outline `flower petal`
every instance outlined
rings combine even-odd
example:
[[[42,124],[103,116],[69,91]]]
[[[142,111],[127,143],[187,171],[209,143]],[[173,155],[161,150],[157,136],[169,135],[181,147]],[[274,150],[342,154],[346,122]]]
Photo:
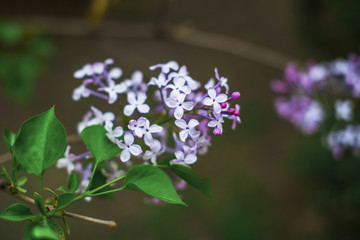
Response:
[[[187,124],[185,120],[183,119],[178,119],[180,120],[175,120],[175,125],[182,129],[185,129],[187,126]]]
[[[137,108],[138,109],[140,113],[148,113],[150,111],[150,107],[146,104],[141,104],[143,105],[138,105]]]
[[[192,110],[194,105],[193,106],[193,102],[184,102],[182,105],[184,109],[188,110],[188,111]]]
[[[181,119],[183,115],[184,111],[182,107],[176,107],[174,114],[175,118],[177,119]]]
[[[142,153],[142,150],[140,146],[136,144],[134,144],[130,146],[129,149],[131,153],[132,154],[136,156],[137,156]]]
[[[181,151],[177,151],[176,153],[175,151],[175,156],[177,160],[182,161],[180,160],[184,160],[184,153]]]
[[[120,159],[122,162],[127,162],[130,158],[131,155],[129,150],[130,149],[126,148],[121,152]]]
[[[120,78],[122,74],[122,70],[120,68],[116,67],[114,68],[112,68],[109,73],[109,77],[112,79],[116,79]]]
[[[188,136],[189,131],[187,130],[182,130],[181,132],[180,130],[179,136],[182,142],[185,142]]]
[[[135,105],[127,105],[124,107],[124,111],[123,111],[126,116],[131,116],[133,113],[136,107]]]
[[[199,124],[198,120],[194,119],[190,119],[189,123],[188,124],[189,129],[190,128],[194,128],[195,126],[199,125]]]
[[[196,155],[192,154],[190,154],[186,156],[184,160],[185,163],[188,164],[192,164],[196,162],[197,160],[197,159]]]
[[[205,105],[210,106],[213,104],[213,99],[209,97],[206,97],[203,101],[202,103]]]
[[[227,95],[222,93],[223,94],[220,94],[215,98],[216,102],[220,103],[224,102],[228,99]]]
[[[209,98],[215,99],[216,97],[216,93],[215,89],[212,88],[208,90],[208,95],[211,97]]]
[[[124,141],[127,146],[128,144],[128,146],[133,144],[134,140],[134,136],[129,132],[126,132],[124,137]]]

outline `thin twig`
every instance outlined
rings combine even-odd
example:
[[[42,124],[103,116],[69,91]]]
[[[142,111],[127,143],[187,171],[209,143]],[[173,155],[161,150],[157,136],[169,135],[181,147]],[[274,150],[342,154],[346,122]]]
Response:
[[[98,219],[78,214],[65,211],[62,211],[63,215],[66,216],[85,221],[99,224],[106,225],[114,229],[117,225],[115,221],[110,221]],[[18,192],[11,192],[10,189],[10,183],[3,179],[0,179],[0,190],[13,196],[21,200],[30,204],[35,205],[35,201],[31,198],[25,195]],[[51,210],[55,208],[51,205],[46,205],[47,208]]]

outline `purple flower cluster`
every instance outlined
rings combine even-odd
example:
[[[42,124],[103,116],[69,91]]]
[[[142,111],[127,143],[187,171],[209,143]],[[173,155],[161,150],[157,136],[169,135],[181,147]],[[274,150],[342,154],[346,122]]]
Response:
[[[122,69],[111,66],[114,60],[108,59],[103,62],[98,62],[85,65],[74,73],[74,77],[82,81],[81,85],[73,91],[73,100],[75,101],[92,96],[105,100],[110,104],[122,103],[122,113],[118,116],[111,112],[104,112],[92,106],[90,111],[85,114],[82,121],[78,125],[79,133],[88,126],[97,124],[104,125],[108,139],[114,143],[122,150],[119,157],[121,163],[132,164],[130,160],[134,158],[142,158],[144,164],[158,164],[159,160],[170,158],[170,164],[180,164],[188,166],[194,164],[197,160],[199,155],[205,154],[211,144],[211,136],[208,129],[212,129],[213,135],[217,136],[223,133],[223,125],[226,118],[231,120],[233,129],[241,122],[240,115],[240,107],[237,103],[231,108],[231,103],[240,97],[240,92],[229,93],[229,88],[226,77],[221,77],[215,68],[215,78],[210,79],[201,91],[201,83],[190,76],[185,65],[181,66],[175,61],[151,66],[149,70],[159,72],[156,76],[151,78],[147,83],[143,81],[144,75],[139,71],[135,71],[130,78],[119,81],[122,75]],[[76,170],[75,161],[89,156],[81,155],[77,156],[70,154],[68,150],[65,157],[58,162],[58,167],[66,167],[69,173]],[[110,171],[103,174],[110,179],[122,173],[114,162],[109,162]],[[151,93],[153,97],[149,99]]]
[[[325,145],[331,149],[335,158],[341,158],[346,150],[350,150],[357,155],[360,144],[360,132],[357,130],[360,126],[356,121],[354,117],[354,105],[356,101],[360,96],[360,56],[356,55],[351,55],[347,60],[343,59],[337,59],[331,62],[324,62],[320,63],[310,62],[305,69],[300,69],[293,63],[288,64],[285,71],[283,80],[275,80],[271,82],[271,89],[279,95],[275,100],[275,106],[276,110],[281,117],[287,120],[300,129],[303,133],[311,135],[317,132],[325,126],[324,121],[331,121],[333,126],[331,130],[323,129],[326,135]]]

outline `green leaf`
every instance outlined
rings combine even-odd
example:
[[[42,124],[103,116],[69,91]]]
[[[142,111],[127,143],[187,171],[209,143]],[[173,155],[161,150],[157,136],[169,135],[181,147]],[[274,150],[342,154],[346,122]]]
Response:
[[[68,192],[66,188],[63,186],[61,186],[57,189],[55,189],[61,192],[66,193]]]
[[[210,198],[212,198],[210,182],[209,179],[200,176],[189,167],[182,165],[178,164],[174,164],[172,165],[160,166],[171,170],[173,172],[178,176],[187,182],[187,183],[195,188]]]
[[[78,189],[80,185],[80,181],[76,173],[74,171],[69,177],[68,175],[67,182],[69,192],[74,192]]]
[[[64,240],[65,238],[64,232],[60,226],[56,223],[55,222],[51,217],[48,221],[48,224],[51,229],[55,234],[58,238],[59,239]]]
[[[161,200],[170,203],[186,205],[179,197],[170,180],[166,173],[154,166],[150,165],[136,165],[129,170],[125,179],[123,189],[132,190],[143,192]]]
[[[65,218],[66,217],[62,217],[63,222],[65,230],[68,235],[70,235],[70,228]]]
[[[32,234],[33,232],[34,227],[38,225],[40,223],[37,221],[33,222],[31,222],[26,225],[23,235],[22,239],[25,240],[34,240],[34,238]]]
[[[13,152],[13,148],[16,138],[16,133],[12,132],[13,131],[6,129],[8,128],[4,128],[3,131],[3,139],[5,144],[7,148],[11,153]]]
[[[17,204],[14,204],[9,207],[0,214],[0,218],[2,218],[11,221],[21,221],[31,219],[35,217],[31,212],[29,208],[24,204],[20,203],[15,203]]]
[[[21,187],[22,186],[27,182],[28,178],[24,176],[20,177],[16,182],[16,186]]]
[[[46,215],[46,211],[45,206],[40,195],[38,193],[34,192],[33,197],[33,198],[35,202],[35,204],[38,208],[40,212],[44,215]]]
[[[54,113],[54,107],[48,111],[32,118],[24,122],[21,127],[14,146],[14,151],[18,160],[26,172],[34,174],[40,177],[45,170],[54,164],[57,160],[63,156],[66,148],[66,133],[63,125],[59,122]]]
[[[100,162],[111,159],[122,151],[116,144],[110,141],[106,135],[107,131],[105,129],[103,125],[93,125],[84,129],[81,133],[81,137],[89,150],[90,150],[96,161],[96,162]]]
[[[75,194],[73,193],[65,193],[61,194],[58,198],[57,209],[61,209],[65,207],[70,203],[71,203],[75,196]]]
[[[50,226],[41,224],[37,224],[37,225],[33,227],[32,232],[32,236],[36,239],[50,239],[59,240],[59,238],[56,233],[52,230]]]

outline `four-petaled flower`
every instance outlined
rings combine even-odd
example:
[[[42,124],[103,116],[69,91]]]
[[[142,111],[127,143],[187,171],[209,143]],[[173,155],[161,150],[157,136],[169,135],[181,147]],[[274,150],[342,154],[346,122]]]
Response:
[[[136,109],[141,113],[147,113],[150,111],[150,107],[146,104],[144,104],[144,103],[147,98],[146,94],[141,92],[140,91],[137,95],[133,92],[129,92],[127,95],[127,99],[129,103],[129,104],[124,107],[124,114],[127,116],[131,116],[135,110]]]
[[[126,162],[130,159],[131,155],[137,156],[141,154],[142,153],[142,149],[141,148],[138,144],[134,144],[134,137],[130,132],[126,132],[124,136],[124,143],[121,141],[117,139],[116,138],[116,143],[119,147],[119,148],[123,149],[120,155],[120,159],[122,162]]]
[[[66,168],[69,175],[75,169],[75,165],[74,162],[77,156],[71,153],[70,152],[71,147],[72,146],[68,145],[65,152],[64,157],[65,158],[60,158],[57,162],[57,167],[60,168]]]
[[[193,138],[195,138],[199,137],[200,133],[199,131],[196,131],[195,127],[200,124],[199,123],[196,119],[189,119],[191,120],[187,123],[185,120],[181,119],[178,119],[180,120],[175,120],[175,125],[182,129],[179,134],[181,141],[185,142],[189,135]]]
[[[222,109],[220,103],[226,102],[228,97],[225,94],[221,93],[217,95],[216,90],[212,88],[208,90],[208,97],[207,97],[203,100],[203,104],[207,106],[209,106],[213,105],[214,111],[217,115],[218,114],[220,113]]]
[[[106,135],[109,139],[111,141],[115,143],[117,138],[123,135],[123,128],[120,126],[116,127],[113,131],[113,123],[110,121],[106,121],[105,126],[106,131],[107,131]]]
[[[191,90],[189,86],[185,85],[185,79],[181,77],[175,77],[173,81],[174,84],[170,84],[165,87],[173,89],[171,93],[170,92],[170,97],[172,98],[176,98],[181,92],[186,94],[190,94],[191,92]]]
[[[143,156],[144,161],[145,160],[149,160],[150,158],[151,163],[155,165],[156,163],[157,165],[156,159],[157,161],[157,156],[161,154],[163,152],[160,141],[156,140],[153,140],[153,142],[150,146],[150,150],[146,150],[146,151]]]
[[[78,88],[74,89],[73,93],[73,97],[72,95],[74,101],[76,101],[80,100],[81,97],[86,98],[90,96],[90,91],[85,87],[87,86],[82,85],[81,84]]]
[[[112,79],[108,79],[108,86],[103,88],[99,88],[99,90],[102,90],[108,93],[109,94],[109,98],[108,100],[109,104],[113,104],[118,98],[118,94],[124,93],[126,91],[126,87],[122,84],[115,84],[115,80],[114,82]]]
[[[163,129],[163,127],[156,124],[154,124],[150,126],[150,121],[147,119],[145,119],[145,124],[143,130],[144,128],[144,141],[146,145],[150,146],[152,145],[154,140],[152,134],[156,133],[160,133]]]
[[[181,119],[184,113],[184,109],[189,111],[193,109],[193,103],[189,101],[188,102],[184,102],[185,98],[186,98],[186,94],[179,94],[176,99],[169,97],[166,102],[167,106],[171,108],[175,108],[174,115],[176,119]]]
[[[171,69],[175,71],[177,71],[179,67],[178,63],[174,61],[170,61],[167,63],[161,64],[157,64],[149,67],[149,69],[153,71],[154,70],[158,68],[161,68],[161,72],[165,73],[169,73]]]
[[[185,155],[184,152],[180,151],[176,151],[175,154],[176,159],[171,160],[170,163],[171,164],[176,164],[189,165],[195,163],[197,160],[197,158],[195,154],[189,154]]]

